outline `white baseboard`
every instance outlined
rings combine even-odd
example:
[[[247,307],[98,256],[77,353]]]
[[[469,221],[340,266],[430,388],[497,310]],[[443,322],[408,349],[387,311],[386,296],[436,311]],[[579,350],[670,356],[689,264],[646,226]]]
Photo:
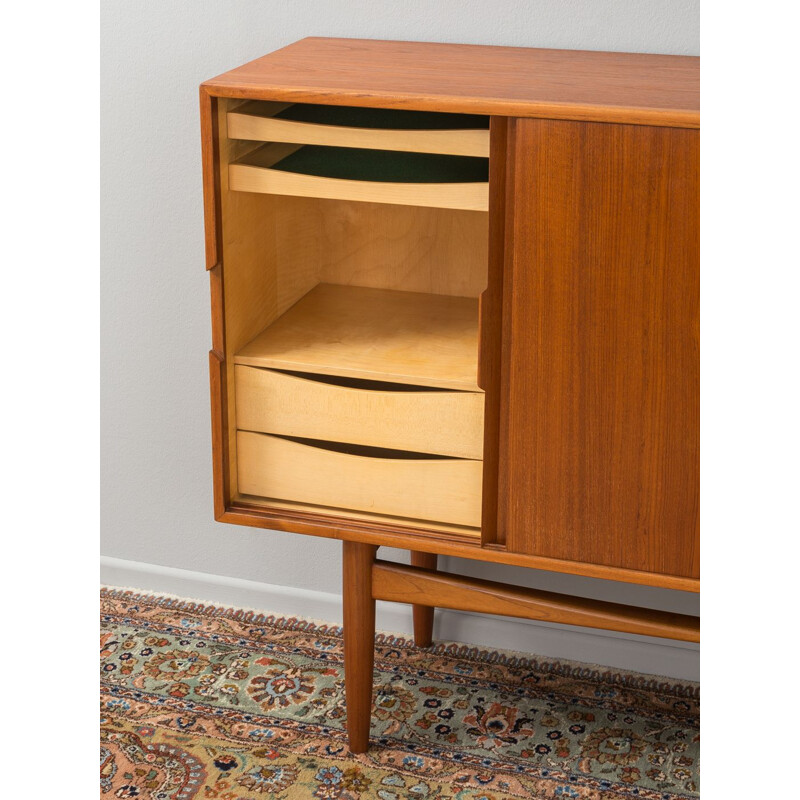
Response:
[[[548,658],[581,661],[611,667],[693,681],[699,681],[699,646],[695,644],[633,635],[467,612],[440,609],[436,611],[434,635],[437,640],[455,641],[484,647],[520,651]],[[339,595],[101,556],[101,580],[103,584],[202,600],[209,603],[252,609],[284,616],[299,616],[336,624],[342,622],[342,603]],[[410,607],[403,605],[378,601],[376,620],[378,630],[408,635],[412,633]]]

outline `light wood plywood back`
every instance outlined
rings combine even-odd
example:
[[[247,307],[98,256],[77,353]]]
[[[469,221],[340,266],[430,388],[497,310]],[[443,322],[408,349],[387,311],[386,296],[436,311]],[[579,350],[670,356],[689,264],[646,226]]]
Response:
[[[324,257],[321,273],[322,282],[347,285],[478,298],[487,285],[488,241],[488,216],[485,212],[348,202],[317,201],[313,201],[319,216]]]

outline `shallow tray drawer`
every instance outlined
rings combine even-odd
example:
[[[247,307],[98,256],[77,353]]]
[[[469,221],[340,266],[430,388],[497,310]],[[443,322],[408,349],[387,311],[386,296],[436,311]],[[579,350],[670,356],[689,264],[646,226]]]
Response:
[[[245,494],[422,520],[428,520],[479,528],[481,516],[482,461],[445,458],[392,458],[355,455],[259,433],[239,431],[237,437],[239,491]]]
[[[290,104],[250,101],[227,113],[228,136],[234,139],[319,145],[484,157],[489,155],[488,118],[465,115],[397,110]]]
[[[229,189],[236,191],[354,201],[481,211],[488,211],[488,159],[424,153],[392,152],[365,149],[270,143],[256,149],[229,165]]]
[[[235,366],[237,428],[246,430],[475,459],[482,459],[484,394],[458,391],[412,390],[401,385],[352,381],[328,378],[321,376],[300,377],[270,370],[243,366]],[[375,385],[381,388],[362,388]]]

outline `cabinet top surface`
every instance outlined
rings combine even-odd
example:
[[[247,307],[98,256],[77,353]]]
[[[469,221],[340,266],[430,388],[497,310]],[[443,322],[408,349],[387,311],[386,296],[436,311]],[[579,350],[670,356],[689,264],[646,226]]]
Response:
[[[308,37],[203,83],[204,90],[215,96],[380,107],[686,127],[699,127],[699,57],[434,43]]]

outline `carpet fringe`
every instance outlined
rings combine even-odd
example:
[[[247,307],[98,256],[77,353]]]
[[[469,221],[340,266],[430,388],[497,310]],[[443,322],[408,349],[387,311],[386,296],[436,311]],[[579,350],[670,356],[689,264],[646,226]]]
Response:
[[[693,682],[675,682],[669,677],[630,672],[616,672],[601,665],[563,660],[541,660],[522,652],[493,650],[456,642],[440,642],[425,651],[480,663],[530,669],[537,672],[590,681],[629,689],[651,691],[676,697],[700,700],[700,685]],[[328,622],[302,617],[287,617],[270,614],[252,608],[217,605],[201,600],[163,593],[153,593],[130,587],[117,587],[101,585],[101,595],[136,602],[144,602],[166,608],[185,611],[209,617],[223,617],[257,625],[265,625],[284,630],[296,630],[342,637],[342,627]],[[415,647],[413,640],[401,634],[379,631],[376,635],[376,645],[406,649]]]

